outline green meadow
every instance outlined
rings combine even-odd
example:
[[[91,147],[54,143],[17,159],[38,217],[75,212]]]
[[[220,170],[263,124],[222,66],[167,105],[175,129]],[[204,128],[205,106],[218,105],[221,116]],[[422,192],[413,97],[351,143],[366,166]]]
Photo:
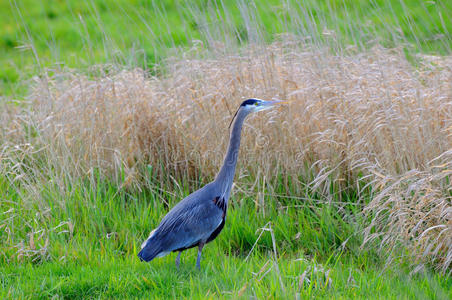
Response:
[[[0,292],[1,299],[221,298],[286,299],[452,299],[450,210],[452,202],[450,150],[452,142],[450,111],[450,60],[452,41],[452,2],[392,0],[354,1],[169,1],[123,0],[49,1],[0,1]],[[143,264],[137,257],[142,242],[174,204],[213,179],[226,146],[227,126],[238,102],[256,92],[256,97],[284,97],[296,103],[289,110],[248,120],[224,231],[204,248],[200,272],[195,268],[196,248],[182,252],[180,270],[174,265],[175,253]],[[350,85],[365,86],[370,79],[357,79],[362,65],[381,66],[381,88],[393,87],[395,92],[385,92],[390,102],[371,95],[350,107],[368,106],[368,113],[353,111],[353,123],[337,116],[352,114],[345,103],[357,93]],[[306,73],[318,74],[320,79],[303,86]],[[421,128],[419,134],[400,129],[397,124]],[[302,60],[298,73],[289,73],[288,66]],[[325,69],[343,72],[336,78]],[[314,99],[311,106],[302,93]],[[433,82],[438,84],[437,90],[429,90]],[[391,116],[383,120],[371,114]]]
[[[408,53],[420,51],[431,54],[450,54],[452,25],[448,18],[452,10],[452,4],[448,1],[394,1],[390,0],[358,1],[314,1],[310,0],[300,1],[165,1],[125,0],[105,1],[101,0],[71,1],[20,0],[16,1],[1,1],[0,6],[0,65],[0,88],[1,94],[24,96],[27,89],[26,80],[44,70],[52,72],[67,68],[73,68],[87,71],[95,65],[106,64],[117,64],[130,67],[138,66],[152,71],[178,48],[189,48],[193,40],[221,39],[224,30],[233,31],[238,43],[251,41],[269,42],[282,33],[297,33],[310,37],[320,43],[329,38],[332,31],[341,46],[355,45],[362,47],[378,42],[389,47],[404,47]]]
[[[372,250],[361,250],[359,230],[350,220],[359,216],[354,199],[349,199],[351,204],[343,215],[330,205],[317,203],[314,198],[300,201],[297,207],[285,208],[278,204],[281,199],[268,197],[265,212],[257,211],[253,204],[254,200],[239,193],[235,194],[228,212],[227,226],[219,237],[204,248],[200,272],[195,267],[197,251],[193,249],[183,252],[179,271],[174,264],[175,254],[157,259],[148,264],[140,262],[136,256],[142,241],[148,233],[146,229],[155,227],[167,209],[158,197],[147,192],[129,194],[108,183],[97,183],[95,187],[81,183],[68,186],[65,194],[50,185],[43,189],[43,202],[50,209],[35,216],[36,209],[14,206],[14,212],[4,212],[2,225],[17,226],[22,230],[15,230],[27,244],[34,243],[23,252],[17,252],[19,245],[2,246],[1,298],[146,298],[150,297],[165,298],[181,297],[198,298],[250,298],[361,298],[446,299],[451,296],[451,281],[449,277],[427,270],[411,275],[408,261],[396,259],[387,264],[385,259]],[[3,181],[1,199],[16,199],[27,196],[18,194]],[[173,195],[165,194],[170,208],[190,191],[184,190]],[[3,232],[2,237],[7,244],[12,237]],[[24,220],[33,220],[34,224],[26,224]],[[29,233],[35,231],[32,242]],[[57,206],[64,202],[64,209]]]

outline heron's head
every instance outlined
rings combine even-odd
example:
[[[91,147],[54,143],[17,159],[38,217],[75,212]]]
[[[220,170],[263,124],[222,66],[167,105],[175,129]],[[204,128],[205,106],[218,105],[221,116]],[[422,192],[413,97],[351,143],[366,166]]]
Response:
[[[234,120],[240,111],[242,118],[246,117],[249,113],[266,110],[271,108],[275,106],[273,105],[285,103],[285,101],[277,100],[268,101],[254,98],[251,98],[246,100],[242,102],[240,106],[234,115],[229,125],[229,129],[230,128]]]
[[[266,110],[271,108],[275,105],[277,104],[284,103],[284,101],[277,100],[269,101],[262,100],[260,99],[252,98],[246,100],[242,102],[239,109],[241,109],[245,110],[250,113],[253,112],[261,111]]]

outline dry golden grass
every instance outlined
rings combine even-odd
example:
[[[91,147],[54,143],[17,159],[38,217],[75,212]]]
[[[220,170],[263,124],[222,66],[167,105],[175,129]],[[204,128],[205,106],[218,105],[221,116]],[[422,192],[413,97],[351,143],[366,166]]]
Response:
[[[341,198],[341,194],[331,195],[331,185],[343,188],[351,187],[359,191],[370,186],[373,197],[365,210],[371,220],[364,233],[366,243],[377,240],[384,245],[394,246],[401,242],[407,245],[419,259],[428,259],[445,272],[450,268],[452,260],[452,191],[450,182],[452,169],[452,57],[418,57],[415,68],[401,52],[376,47],[364,53],[353,51],[334,56],[326,49],[312,49],[289,40],[264,47],[249,47],[237,55],[213,54],[169,61],[165,78],[150,78],[141,70],[123,71],[93,79],[74,73],[59,74],[45,80],[36,80],[29,105],[19,112],[6,114],[2,119],[3,155],[33,154],[34,159],[28,164],[45,165],[56,180],[88,175],[97,168],[124,186],[141,186],[143,165],[152,165],[153,176],[162,182],[171,183],[176,179],[212,178],[222,162],[229,122],[241,100],[251,97],[288,99],[290,103],[276,111],[256,115],[246,123],[237,177],[247,184],[254,182],[274,182],[278,173],[285,181],[291,180],[296,193],[315,190],[330,200]],[[17,171],[19,176],[42,176],[42,168],[30,166],[27,170]]]

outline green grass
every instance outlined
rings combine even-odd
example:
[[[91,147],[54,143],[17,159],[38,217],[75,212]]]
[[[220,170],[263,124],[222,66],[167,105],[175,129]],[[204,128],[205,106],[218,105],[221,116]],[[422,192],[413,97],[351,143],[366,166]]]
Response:
[[[194,250],[183,253],[180,270],[174,266],[174,255],[153,261],[149,264],[141,263],[134,257],[120,257],[116,255],[103,255],[99,253],[90,253],[89,257],[77,259],[70,257],[66,261],[47,263],[41,266],[29,264],[2,267],[0,281],[3,288],[0,292],[1,298],[20,297],[49,298],[57,295],[69,299],[138,297],[143,298],[179,298],[183,297],[196,298],[236,298],[240,296],[247,298],[255,296],[259,299],[268,298],[295,298],[297,294],[302,298],[318,298],[405,299],[450,299],[451,280],[436,275],[428,274],[409,277],[403,270],[393,268],[383,271],[370,267],[362,269],[353,264],[338,262],[333,258],[329,264],[323,265],[331,281],[330,285],[323,272],[313,272],[313,266],[321,267],[317,262],[294,260],[298,257],[288,255],[278,260],[279,275],[270,254],[262,253],[253,254],[248,261],[244,262],[243,258],[226,253],[214,243],[205,249],[202,264],[202,270],[198,271],[194,266],[196,255]],[[306,280],[300,284],[300,277],[306,271]]]
[[[93,65],[110,64],[133,67],[138,66],[152,70],[173,52],[171,48],[190,48],[192,39],[207,42],[212,39],[223,41],[229,32],[238,43],[269,41],[275,38],[275,34],[290,32],[310,38],[313,43],[327,42],[342,47],[349,45],[361,47],[371,46],[377,41],[389,47],[403,47],[409,52],[450,53],[452,42],[452,24],[446,20],[452,13],[451,1],[411,1],[401,0],[348,1],[339,0],[317,1],[312,0],[298,1],[257,1],[247,5],[240,1],[190,1],[188,5],[186,1],[128,1],[124,0],[108,1],[101,0],[81,1],[52,1],[16,0],[0,2],[0,65],[0,93],[15,97],[25,95],[28,84],[23,82],[46,69],[50,72],[66,67],[89,71]]]
[[[288,203],[290,198],[267,197],[265,208],[257,210],[252,198],[239,194],[233,196],[225,228],[219,237],[204,248],[201,272],[195,268],[196,250],[189,250],[182,253],[181,270],[176,270],[174,263],[175,254],[146,263],[141,263],[136,255],[143,240],[158,223],[165,212],[190,191],[187,187],[173,195],[165,192],[128,192],[98,178],[91,182],[71,182],[62,188],[52,184],[40,184],[39,196],[27,193],[25,188],[8,182],[4,176],[0,182],[1,209],[4,213],[0,217],[0,240],[1,284],[0,297],[5,298],[46,298],[58,295],[66,298],[157,297],[182,297],[205,298],[249,296],[282,298],[286,297],[345,298],[368,298],[377,295],[382,298],[414,298],[445,299],[451,296],[451,281],[449,277],[427,271],[408,276],[410,269],[402,259],[397,259],[385,267],[385,259],[370,249],[360,250],[361,241],[357,224],[346,220],[360,218],[356,208],[356,199],[350,199],[350,207],[342,206],[341,210],[313,199],[297,200]],[[160,197],[166,197],[169,206],[164,205]],[[159,185],[150,185],[149,190],[155,190]],[[33,232],[33,243],[29,238]],[[276,241],[273,246],[272,233]]]
[[[218,238],[204,248],[201,272],[195,269],[196,250],[183,252],[180,271],[174,267],[174,254],[146,263],[140,263],[137,254],[142,241],[174,204],[200,186],[201,182],[160,183],[148,178],[142,191],[119,187],[94,172],[81,179],[61,178],[45,163],[47,159],[33,156],[33,162],[20,159],[0,173],[0,298],[49,298],[58,295],[65,298],[147,298],[151,297],[232,298],[337,298],[452,299],[452,281],[449,276],[436,273],[428,264],[415,273],[406,253],[393,253],[390,260],[370,245],[361,250],[363,225],[366,221],[360,211],[373,194],[358,198],[355,191],[341,192],[340,199],[328,199],[307,191],[301,195],[290,190],[290,184],[271,187],[277,195],[265,195],[264,203],[255,204],[258,191],[251,188],[251,182],[241,182],[241,186],[248,194],[237,192],[232,197],[225,228]],[[157,76],[167,57],[177,52],[173,48],[190,49],[192,39],[202,40],[208,47],[213,40],[228,41],[232,37],[232,49],[239,51],[241,45],[252,42],[267,43],[279,38],[274,34],[290,32],[306,38],[307,43],[328,45],[340,52],[350,44],[362,49],[380,43],[388,47],[401,47],[408,53],[451,54],[452,23],[446,19],[452,14],[452,1],[358,1],[342,0],[320,1],[264,1],[246,6],[241,1],[199,1],[189,5],[181,1],[41,1],[0,1],[0,96],[22,98],[27,94],[31,76],[53,73],[65,68],[75,68],[77,72],[93,74],[99,65],[106,71],[112,66],[121,68],[142,67]],[[7,167],[7,160],[0,156],[2,166]]]

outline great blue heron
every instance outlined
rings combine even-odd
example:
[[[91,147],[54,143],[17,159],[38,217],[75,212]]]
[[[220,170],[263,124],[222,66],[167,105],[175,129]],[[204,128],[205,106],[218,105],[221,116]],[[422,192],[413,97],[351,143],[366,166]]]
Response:
[[[229,144],[223,165],[219,171],[214,181],[194,192],[175,205],[162,220],[158,227],[150,233],[148,239],[143,242],[141,250],[138,255],[142,261],[150,261],[156,257],[161,257],[175,251],[179,252],[176,258],[176,266],[179,267],[181,251],[198,246],[198,253],[196,267],[200,269],[201,252],[205,244],[216,238],[223,228],[225,224],[228,202],[235,172],[240,144],[242,126],[245,119],[250,113],[267,109],[283,101],[266,101],[258,99],[249,99],[242,102],[231,121],[232,127]]]

